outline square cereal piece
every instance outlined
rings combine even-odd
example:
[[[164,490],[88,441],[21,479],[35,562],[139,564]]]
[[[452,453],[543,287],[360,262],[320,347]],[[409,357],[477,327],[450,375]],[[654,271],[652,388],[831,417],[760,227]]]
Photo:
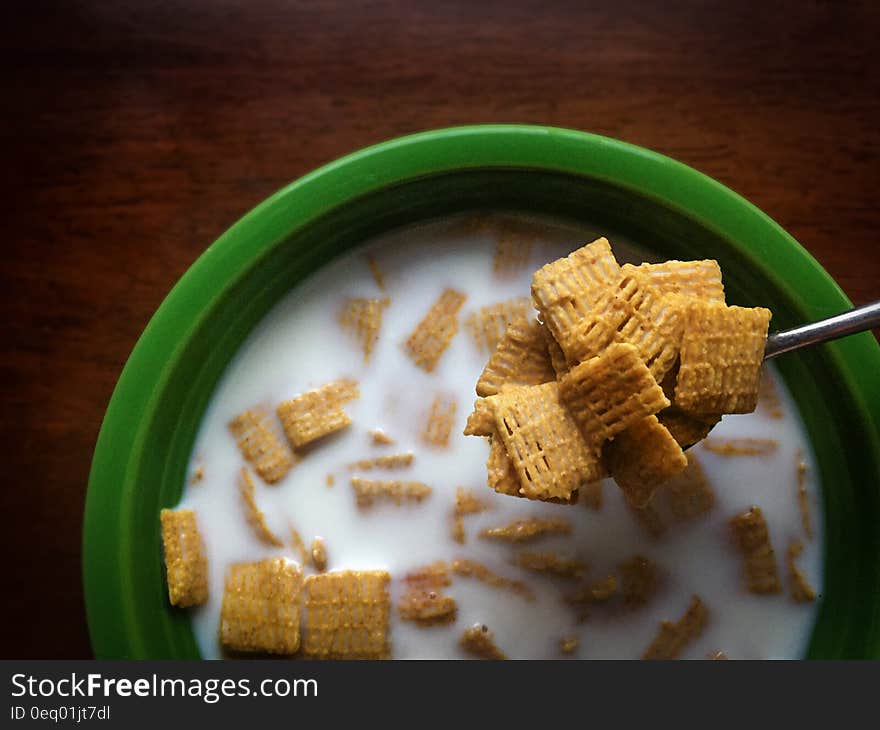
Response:
[[[381,299],[375,298],[350,298],[346,300],[341,310],[339,320],[342,328],[353,336],[360,345],[364,354],[364,362],[368,361],[374,347],[378,340],[381,327],[384,309],[390,305],[390,299],[386,297]]]
[[[388,480],[370,480],[357,477],[353,477],[350,482],[358,507],[366,509],[373,507],[377,501],[392,502],[400,507],[404,502],[421,502],[431,494],[432,488],[424,483],[416,481]]]
[[[615,439],[606,445],[604,454],[609,471],[631,505],[638,508],[646,506],[659,486],[685,469],[688,463],[685,454],[666,428],[659,422],[656,416],[652,415],[641,419],[617,435]]]
[[[242,455],[252,465],[259,476],[268,483],[275,483],[284,477],[297,461],[295,457],[277,435],[269,420],[268,416],[262,409],[254,408],[245,411],[232,419],[228,425]]]
[[[520,297],[485,306],[469,314],[465,320],[465,324],[479,350],[489,352],[493,351],[504,334],[509,324],[514,322],[524,324],[528,322],[533,311],[531,299],[527,297]]]
[[[606,287],[618,281],[620,277],[620,268],[611,250],[609,242],[604,237],[573,252],[567,257],[548,263],[534,274],[531,287],[532,298],[537,310],[555,338],[561,344],[567,340],[567,333],[589,314],[591,307]]]
[[[352,423],[350,418],[341,408],[346,402],[360,397],[356,381],[347,379],[332,382],[280,404],[277,409],[277,414],[283,426],[288,439],[294,448],[301,448],[315,441],[348,427]]]
[[[560,401],[558,384],[554,382],[506,391],[496,397],[495,410],[496,427],[520,481],[521,494],[532,499],[553,498],[569,500],[581,484],[594,481],[603,475],[598,450],[587,445],[570,414]]]
[[[633,345],[622,343],[615,343],[606,348],[601,354],[576,366],[559,381],[560,396],[578,425],[583,436],[593,447],[598,448],[606,441],[642,419],[667,407],[669,402]]]
[[[750,592],[758,594],[774,594],[782,591],[777,569],[775,555],[770,539],[768,527],[760,507],[752,506],[749,510],[732,518],[730,522],[737,546],[743,558],[744,576],[747,588]]]
[[[179,510],[163,509],[160,513],[160,517],[169,600],[171,605],[182,607],[199,605],[205,602],[208,596],[207,559],[193,510]]]
[[[524,324],[516,322],[510,324],[484,369],[476,385],[476,393],[480,396],[490,396],[499,393],[504,385],[536,385],[556,380],[556,374],[551,362],[541,325],[533,321]]]
[[[691,603],[683,616],[676,622],[663,620],[655,638],[643,654],[643,659],[654,660],[674,659],[679,657],[688,644],[697,639],[703,632],[708,622],[709,612],[702,600],[697,596],[693,596]]]
[[[729,307],[721,303],[691,300],[687,310],[686,325],[682,339],[679,371],[675,389],[674,404],[689,413],[750,413],[756,408],[764,350],[771,314],[770,310],[762,308]]]
[[[721,416],[716,414],[690,414],[685,412],[673,405],[665,409],[658,414],[658,419],[667,429],[682,449],[686,449],[703,440],[721,420]]]
[[[306,578],[304,589],[305,624],[303,650],[307,657],[322,659],[389,659],[391,654],[389,630],[390,600],[388,589],[390,578],[388,571],[355,571],[349,570],[312,575]]]
[[[457,403],[453,396],[440,393],[434,398],[421,439],[423,443],[436,448],[448,448],[457,408]]]
[[[458,312],[466,299],[466,295],[452,289],[445,289],[406,341],[405,348],[409,356],[417,366],[428,372],[432,372],[436,367],[440,358],[458,331]]]
[[[299,598],[303,583],[300,565],[286,562],[283,557],[250,563],[232,564],[227,571],[220,620],[220,642],[225,649],[236,652],[292,655],[298,650],[300,642],[299,620],[300,616]]]
[[[642,277],[661,294],[676,294],[708,301],[724,302],[725,298],[720,267],[716,260],[707,260],[683,261],[672,260],[660,263],[644,263],[638,266],[626,264],[621,268],[625,274],[636,273]]]
[[[694,519],[709,512],[715,504],[715,494],[696,455],[689,451],[686,455],[688,465],[682,472],[671,479],[664,485],[663,492],[667,503],[674,518],[679,521],[686,521]]]
[[[624,606],[629,609],[635,609],[648,603],[656,594],[659,585],[657,565],[646,557],[637,554],[618,565],[621,581]]]

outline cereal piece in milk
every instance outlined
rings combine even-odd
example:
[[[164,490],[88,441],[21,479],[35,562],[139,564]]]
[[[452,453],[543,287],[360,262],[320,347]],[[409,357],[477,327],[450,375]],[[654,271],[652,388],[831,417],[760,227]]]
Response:
[[[769,309],[729,306],[721,303],[690,300],[686,312],[686,325],[682,338],[679,371],[676,384],[674,401],[677,406],[686,411],[696,413],[750,413],[756,408],[765,345],[771,313]]]
[[[615,342],[599,355],[576,366],[561,379],[559,386],[560,397],[577,423],[584,438],[596,448],[645,417],[656,413],[670,404],[633,345]]]
[[[424,443],[437,448],[444,448],[448,447],[458,405],[452,396],[443,394],[438,394],[432,403],[421,438]]]
[[[204,468],[202,463],[200,459],[189,481],[190,484],[197,484],[202,482],[204,478]]]
[[[282,547],[284,543],[271,530],[266,523],[264,513],[259,508],[254,497],[255,485],[250,473],[246,468],[241,468],[239,480],[239,490],[245,506],[245,515],[248,523],[257,537],[264,543],[271,546]]]
[[[299,555],[302,565],[305,566],[309,565],[311,561],[311,553],[307,548],[300,534],[296,528],[291,525],[290,527],[291,541],[293,547]]]
[[[776,563],[767,525],[760,507],[752,506],[749,510],[731,519],[730,523],[734,533],[735,540],[744,561],[744,575],[747,588],[751,592],[759,594],[779,593],[781,589]]]
[[[317,535],[313,540],[310,553],[312,561],[316,571],[321,572],[326,570],[328,562],[327,552],[325,542],[323,538]]]
[[[586,507],[591,510],[598,511],[602,509],[603,500],[602,481],[598,480],[584,485],[581,490],[582,495],[581,500]]]
[[[571,534],[572,529],[570,521],[538,518],[529,518],[515,521],[503,526],[485,529],[479,533],[481,538],[512,543],[527,542],[548,535],[560,534],[565,535]]]
[[[630,513],[639,525],[652,539],[657,540],[665,534],[666,526],[659,512],[651,500],[644,507],[640,508],[635,507],[627,502],[627,506]]]
[[[160,517],[169,600],[172,605],[182,607],[199,605],[205,602],[208,597],[207,559],[197,524],[195,512],[191,510],[181,510],[161,509]]]
[[[366,260],[371,273],[379,289],[384,291],[386,287],[384,277],[384,275],[375,259],[372,255],[367,255]]]
[[[773,377],[767,372],[763,371],[761,377],[758,390],[758,408],[764,411],[773,419],[780,419],[784,417],[784,413],[780,397],[776,388]]]
[[[468,417],[464,431],[464,435],[491,436],[496,433],[496,429],[494,411],[491,401],[486,398],[478,398],[474,403],[474,410]]]
[[[538,234],[536,230],[526,228],[518,222],[512,226],[508,225],[502,225],[495,243],[493,262],[494,274],[502,276],[513,275],[528,267],[533,245],[537,238]]]
[[[358,383],[350,379],[342,379],[305,393],[295,398],[281,403],[276,410],[289,441],[294,448],[299,449],[317,440],[346,428],[351,424],[351,419],[342,408],[344,404],[359,397]]]
[[[389,501],[399,505],[405,502],[420,502],[431,494],[431,487],[421,482],[393,480],[388,481],[382,480],[369,480],[357,477],[353,477],[350,482],[356,497],[357,505],[362,508],[372,507],[376,501]]]
[[[453,522],[452,535],[454,540],[460,544],[464,544],[465,540],[465,535],[463,517],[468,515],[480,513],[489,509],[489,504],[484,500],[476,496],[473,492],[462,487],[458,487],[456,491],[456,496],[453,514]]]
[[[815,600],[816,596],[816,592],[809,583],[801,570],[796,564],[797,559],[803,551],[803,545],[800,540],[792,540],[789,544],[787,551],[787,561],[789,573],[790,585],[790,592],[793,599],[797,602],[810,602]]]
[[[627,428],[606,446],[604,453],[609,471],[631,505],[640,508],[646,506],[659,486],[687,468],[687,459],[681,448],[655,416],[651,415],[640,420]]]
[[[676,294],[708,301],[725,302],[725,297],[721,271],[716,260],[705,260],[685,261],[671,260],[660,263],[643,263],[637,266],[630,264],[624,264],[621,269],[625,274],[634,273],[642,277],[653,287],[662,294]]]
[[[534,274],[531,287],[533,302],[541,317],[564,352],[568,349],[569,335],[583,319],[588,316],[593,305],[606,288],[620,280],[620,268],[611,250],[609,242],[604,237],[575,251],[568,256],[546,264]]]
[[[440,358],[458,331],[458,312],[466,298],[466,294],[450,289],[445,289],[422,320],[406,341],[405,348],[409,356],[417,366],[428,372],[432,372],[436,367]]]
[[[532,499],[556,498],[569,501],[582,483],[594,481],[604,475],[598,451],[587,445],[568,411],[560,401],[559,387],[555,381],[541,385],[506,390],[497,396],[494,407],[497,430],[519,479],[521,494]]]
[[[586,620],[590,614],[590,607],[596,604],[608,603],[618,592],[618,582],[616,576],[610,575],[600,580],[583,584],[573,592],[564,597],[567,604],[579,608],[578,623]]]
[[[709,654],[707,658],[711,660],[728,660],[728,656],[725,652],[721,650],[716,651]]]
[[[364,354],[364,361],[368,361],[378,339],[381,327],[384,309],[390,305],[390,299],[386,297],[381,299],[373,298],[351,298],[347,299],[341,311],[339,319],[341,326],[357,340]]]
[[[662,620],[658,633],[643,655],[643,659],[653,660],[674,659],[679,657],[688,644],[697,639],[703,632],[708,621],[709,615],[708,609],[698,596],[694,596],[685,614],[677,621]]]
[[[395,440],[382,430],[380,429],[374,429],[369,432],[371,443],[375,446],[380,446],[395,445]]]
[[[334,486],[335,482],[335,477],[332,473],[328,473],[330,474],[327,474],[325,479],[325,483],[328,488],[332,488]]]
[[[557,577],[574,579],[582,577],[587,569],[586,564],[578,559],[564,556],[554,553],[521,551],[515,556],[514,564],[524,569]]]
[[[813,533],[806,482],[807,472],[808,467],[801,451],[797,456],[797,462],[796,466],[797,474],[797,494],[798,502],[804,533],[808,539],[813,539]]]
[[[443,594],[441,589],[451,583],[448,566],[442,560],[408,573],[404,578],[406,590],[398,605],[398,612],[403,620],[411,620],[426,626],[449,623],[456,619],[457,607],[454,599]]]
[[[521,581],[499,575],[483,564],[469,559],[455,559],[452,564],[452,570],[457,575],[465,577],[472,577],[489,586],[503,590],[508,590],[530,601],[534,601],[535,595],[531,588]]]
[[[469,314],[464,322],[479,350],[487,352],[493,351],[511,323],[527,323],[533,311],[530,297],[520,297],[485,306]]]
[[[296,652],[300,644],[300,593],[303,584],[302,569],[294,563],[288,563],[283,557],[250,563],[232,564],[227,571],[220,618],[220,641],[225,648],[234,652],[263,653],[290,655]]]
[[[391,470],[400,469],[408,467],[412,464],[414,457],[413,453],[409,452],[400,454],[384,455],[376,457],[364,459],[348,464],[348,470],[354,470],[369,471],[374,469],[381,470]]]
[[[635,555],[618,565],[618,571],[620,576],[624,605],[628,608],[636,608],[647,604],[656,593],[658,586],[658,568],[651,560],[641,555]]]
[[[688,414],[673,405],[659,412],[657,416],[661,424],[665,426],[677,443],[685,450],[704,439],[721,419],[721,415],[703,414]]]
[[[696,455],[689,451],[686,455],[688,465],[682,472],[668,481],[664,486],[662,492],[674,518],[680,521],[688,521],[707,513],[715,505],[715,494]]]
[[[416,569],[406,574],[403,580],[408,586],[426,588],[432,588],[436,589],[450,585],[451,581],[449,567],[446,562],[441,560]]]
[[[562,637],[559,641],[559,649],[562,654],[567,655],[574,653],[577,649],[580,642],[579,637],[573,635],[573,636]]]
[[[485,367],[476,385],[476,393],[480,396],[488,396],[498,394],[504,385],[537,385],[556,380],[556,374],[550,359],[541,325],[534,321],[529,322],[515,322],[509,325]]]
[[[239,449],[246,461],[251,463],[258,475],[268,483],[275,483],[284,477],[296,462],[296,458],[276,434],[269,421],[268,415],[261,409],[255,408],[244,411],[229,422],[228,426],[237,443]]]
[[[775,439],[757,438],[738,438],[732,439],[710,438],[702,441],[701,448],[725,457],[744,456],[768,456],[778,449],[779,443]]]
[[[350,570],[325,573],[306,577],[303,590],[306,616],[302,652],[310,658],[327,659],[389,659],[391,654],[389,630],[390,602],[388,587],[390,576],[387,571],[359,571]]]
[[[495,643],[493,633],[484,625],[476,624],[463,632],[459,642],[460,646],[467,652],[480,659],[493,660],[506,660],[506,656]]]

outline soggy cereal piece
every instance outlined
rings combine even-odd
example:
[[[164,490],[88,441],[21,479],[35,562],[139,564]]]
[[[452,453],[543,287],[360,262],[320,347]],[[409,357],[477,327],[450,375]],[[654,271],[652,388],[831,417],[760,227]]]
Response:
[[[394,445],[395,441],[381,429],[374,429],[369,432],[371,443],[375,446],[379,446]]]
[[[667,429],[675,440],[682,448],[686,449],[703,440],[721,419],[721,415],[705,414],[688,414],[672,405],[656,414],[659,420]]]
[[[366,258],[367,263],[375,282],[380,290],[385,290],[385,283],[384,276],[375,259],[372,255],[367,255]]]
[[[728,657],[725,652],[721,650],[717,650],[707,656],[708,659],[713,660],[728,660]]]
[[[552,334],[564,351],[569,332],[589,314],[592,306],[605,289],[619,280],[621,272],[607,239],[600,238],[595,241],[575,251],[568,256],[546,264],[534,274],[531,287],[532,298],[536,308]]]
[[[655,594],[658,586],[658,570],[656,565],[649,559],[641,555],[635,555],[618,565],[618,569],[620,576],[624,606],[631,609],[646,605]]]
[[[264,543],[271,546],[282,547],[284,543],[271,530],[266,523],[264,514],[257,505],[254,496],[255,486],[252,478],[247,468],[242,468],[240,473],[239,484],[240,493],[245,506],[245,515],[248,523],[258,538]]]
[[[458,403],[450,396],[441,394],[436,396],[431,406],[425,428],[422,434],[422,442],[437,448],[444,448],[448,447]]]
[[[556,375],[551,363],[545,339],[541,326],[536,321],[523,323],[515,322],[509,325],[484,369],[476,385],[476,393],[480,396],[488,396],[498,394],[504,385],[537,385],[556,380]]]
[[[413,453],[409,452],[407,453],[386,455],[365,459],[350,463],[347,468],[350,470],[358,470],[369,471],[374,469],[381,470],[394,470],[408,467],[412,464],[414,457]]]
[[[808,539],[813,539],[813,533],[806,482],[808,465],[804,459],[803,453],[799,452],[797,458],[797,495],[799,508],[804,532]]]
[[[389,659],[391,654],[389,630],[390,600],[388,589],[390,578],[388,571],[361,571],[349,570],[324,573],[307,577],[304,586],[304,605],[306,613],[303,646],[303,653],[310,658],[327,659]]]
[[[740,456],[767,456],[775,452],[779,447],[778,441],[773,439],[753,438],[738,438],[732,439],[710,438],[701,442],[701,447],[708,451],[727,457]]]
[[[465,321],[466,326],[479,350],[489,352],[493,351],[504,334],[509,324],[514,323],[527,323],[532,313],[532,306],[531,299],[527,297],[519,297],[483,307],[469,314]]]
[[[567,637],[562,637],[559,641],[560,652],[565,655],[574,653],[577,649],[580,642],[578,636],[569,636]]]
[[[664,486],[663,493],[674,518],[680,521],[691,520],[704,514],[711,510],[715,503],[715,494],[696,455],[688,451],[686,455],[687,461],[687,467],[678,475],[669,480]]]
[[[490,400],[486,398],[478,398],[474,404],[474,410],[468,417],[464,431],[464,435],[491,436],[496,433],[496,429],[494,411]]]
[[[585,573],[587,568],[586,564],[579,560],[562,556],[555,553],[522,551],[515,556],[514,565],[535,572],[547,574],[563,578],[581,578]]]
[[[341,326],[357,340],[364,353],[364,362],[368,361],[378,339],[381,326],[384,309],[390,305],[390,299],[386,297],[381,299],[371,298],[348,298],[343,306],[339,319]]]
[[[767,525],[760,507],[752,506],[749,510],[733,518],[730,522],[738,548],[744,560],[744,575],[747,587],[750,592],[761,594],[779,593],[781,589],[776,563]]]
[[[457,606],[455,598],[430,590],[411,589],[402,596],[398,605],[398,611],[401,619],[415,622],[422,626],[433,626],[451,623],[456,619],[457,611]]]
[[[560,520],[537,518],[529,518],[515,521],[503,526],[485,529],[480,532],[480,537],[486,539],[512,543],[527,542],[548,535],[558,534],[565,535],[571,534],[572,530],[571,523],[566,520]]]
[[[582,483],[594,481],[604,475],[598,451],[587,445],[568,411],[560,401],[559,387],[555,381],[541,385],[507,390],[495,397],[495,416],[498,433],[505,446],[509,458],[519,478],[521,495],[533,499],[554,498],[569,501]]]
[[[491,631],[484,625],[477,624],[464,631],[460,639],[459,644],[464,650],[480,659],[493,660],[505,660],[507,657],[497,646],[494,641],[494,637]]]
[[[296,528],[291,525],[290,527],[291,541],[293,547],[299,555],[302,565],[307,567],[311,562],[311,553],[307,548],[300,534]]]
[[[529,235],[526,231],[502,228],[495,243],[493,262],[494,274],[501,276],[506,276],[515,274],[528,267],[536,234]]]
[[[449,567],[445,561],[438,561],[421,567],[406,574],[403,580],[410,587],[416,587],[424,589],[432,588],[437,589],[450,585],[451,581]]]
[[[531,588],[521,581],[499,575],[483,564],[469,559],[457,559],[452,562],[452,570],[456,575],[474,578],[491,587],[511,591],[531,602],[536,598]]]
[[[311,548],[311,558],[316,571],[321,572],[325,571],[327,566],[328,560],[325,542],[323,538],[317,535],[313,540]]]
[[[296,460],[294,456],[276,434],[269,421],[268,416],[262,409],[257,408],[245,411],[234,418],[228,425],[242,455],[251,464],[258,475],[266,482],[272,484],[283,478],[293,466]]]
[[[768,371],[762,371],[758,391],[758,407],[765,411],[772,419],[780,419],[784,417],[784,413],[780,397],[775,384],[774,379]]]
[[[816,596],[816,592],[809,583],[801,570],[796,564],[797,559],[803,551],[803,544],[798,540],[792,540],[789,544],[787,551],[787,560],[791,589],[790,590],[792,598],[797,602],[810,602],[815,600]]]
[[[616,576],[610,575],[600,580],[582,585],[574,592],[567,597],[566,601],[571,604],[576,605],[603,603],[608,601],[615,596],[618,590],[618,582]]]
[[[458,320],[457,315],[466,298],[463,293],[446,288],[406,341],[405,346],[407,353],[417,366],[431,373],[458,330]]]
[[[357,505],[362,508],[370,508],[378,501],[391,501],[398,505],[408,502],[421,502],[431,494],[431,487],[418,481],[382,480],[368,480],[357,477],[353,477],[350,483],[355,494]]]
[[[757,308],[729,307],[721,303],[690,300],[685,315],[686,326],[682,338],[679,371],[676,384],[674,402],[681,409],[694,413],[750,413],[756,408],[765,345],[771,313],[769,309]]]
[[[675,294],[707,301],[724,302],[725,297],[721,271],[717,261],[711,260],[680,261],[672,260],[660,263],[644,263],[638,266],[626,264],[621,267],[624,274],[634,273],[642,277],[653,287],[662,294]]]
[[[181,510],[161,509],[160,518],[169,600],[171,605],[182,607],[199,605],[205,602],[208,597],[207,559],[197,524],[195,512],[191,510]]]
[[[456,497],[453,515],[453,539],[460,544],[465,543],[465,537],[463,521],[463,517],[467,515],[476,514],[486,511],[489,507],[488,503],[476,496],[473,492],[462,487],[458,487],[456,491]]]
[[[359,398],[358,382],[350,379],[342,379],[305,393],[295,398],[281,403],[277,409],[277,414],[289,441],[296,450],[317,440],[346,428],[351,424],[351,420],[342,407],[346,402]]]
[[[335,476],[331,473],[327,475],[325,481],[326,485],[328,488],[332,488],[334,486],[335,482]]]
[[[646,506],[659,486],[685,469],[688,463],[687,458],[681,448],[655,416],[651,415],[631,425],[606,446],[604,453],[609,470],[630,504],[639,508]]]
[[[673,659],[679,657],[688,644],[695,640],[703,633],[709,617],[708,609],[698,596],[694,596],[685,614],[676,622],[665,620],[661,622],[660,628],[655,638],[643,654],[642,659],[654,660]]]
[[[220,618],[220,641],[225,649],[236,652],[290,655],[296,652],[300,644],[300,593],[303,585],[302,568],[277,557],[256,562],[232,564],[227,571]]]
[[[627,507],[634,518],[639,525],[652,539],[656,540],[660,538],[665,534],[666,526],[659,512],[652,501],[641,508],[637,508],[627,503]]]
[[[190,479],[190,484],[196,484],[202,482],[204,478],[204,470],[203,465],[200,461],[194,470],[192,475]]]
[[[602,483],[601,479],[582,486],[582,496],[581,500],[586,507],[594,511],[598,511],[602,509],[603,500]]]

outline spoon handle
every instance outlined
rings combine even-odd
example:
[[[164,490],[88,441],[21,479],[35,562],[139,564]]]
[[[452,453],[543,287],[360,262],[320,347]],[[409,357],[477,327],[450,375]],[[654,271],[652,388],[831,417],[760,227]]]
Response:
[[[880,300],[840,314],[786,331],[774,333],[768,337],[765,346],[764,359],[768,360],[781,354],[808,346],[836,339],[847,335],[880,327]]]

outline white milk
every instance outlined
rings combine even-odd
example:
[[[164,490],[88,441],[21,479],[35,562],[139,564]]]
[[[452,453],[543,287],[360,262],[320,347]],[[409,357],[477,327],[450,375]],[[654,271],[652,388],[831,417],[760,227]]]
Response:
[[[289,537],[292,524],[308,545],[316,534],[326,539],[330,569],[388,569],[392,576],[392,600],[399,598],[403,573],[439,559],[472,558],[509,577],[524,580],[539,594],[535,603],[458,576],[448,590],[458,603],[458,619],[449,626],[421,628],[392,614],[392,641],[394,658],[464,658],[457,641],[463,629],[479,621],[494,631],[497,644],[512,658],[558,658],[561,636],[581,637],[573,658],[638,658],[655,635],[660,620],[678,618],[697,593],[712,612],[704,635],[686,649],[684,657],[703,658],[719,649],[732,658],[791,658],[803,655],[814,620],[815,604],[796,604],[787,595],[755,596],[742,588],[741,563],[731,543],[728,519],[756,503],[766,515],[784,588],[789,587],[784,557],[789,538],[800,537],[806,547],[798,562],[811,584],[821,592],[822,519],[812,454],[793,401],[772,370],[786,415],[776,420],[761,411],[745,416],[725,416],[713,437],[764,437],[778,440],[779,450],[770,457],[720,457],[696,447],[718,499],[711,513],[689,524],[672,526],[660,541],[652,541],[630,515],[614,482],[605,480],[603,510],[594,513],[583,505],[562,506],[497,495],[486,487],[487,440],[461,434],[475,397],[473,388],[486,360],[463,326],[431,375],[412,365],[400,346],[446,286],[468,293],[459,320],[480,306],[527,294],[533,270],[597,237],[594,232],[547,224],[543,243],[534,248],[531,265],[512,277],[498,278],[492,270],[492,234],[464,234],[460,226],[433,223],[390,233],[331,263],[290,291],[252,332],[226,372],[205,415],[191,456],[190,473],[201,467],[204,479],[186,486],[180,506],[195,509],[210,563],[210,600],[193,613],[193,626],[204,657],[221,657],[217,636],[224,574],[228,564],[279,554],[296,559]],[[255,497],[273,531],[288,543],[284,549],[265,548],[246,523],[236,482],[243,461],[226,426],[234,415],[261,403],[272,413],[278,402],[345,375],[359,380],[361,397],[345,407],[354,422],[348,430],[321,443],[278,484],[257,483]],[[560,599],[563,583],[515,568],[509,561],[519,547],[583,557],[597,580],[613,572],[620,561],[640,552],[663,568],[663,588],[647,607],[626,615],[605,616],[598,610],[581,626]],[[367,478],[420,480],[434,488],[430,497],[418,505],[380,504],[367,511],[356,508],[347,464],[365,457],[414,451],[414,463],[408,470],[364,472]],[[377,297],[386,293],[391,297],[378,342],[366,366],[358,344],[336,324],[340,303],[348,296]],[[517,546],[477,538],[479,530],[532,516],[566,517],[574,526],[574,534]],[[459,405],[449,449],[432,449],[419,441],[429,404],[437,392],[454,394]],[[450,537],[450,516],[457,486],[469,487],[493,505],[489,512],[464,518],[468,542],[459,546]],[[796,455],[800,450],[809,465],[807,488],[815,538],[804,539],[797,502]],[[647,259],[612,234],[610,238],[620,261]],[[387,292],[380,291],[364,260],[371,251],[385,276]],[[397,441],[390,447],[373,447],[368,432],[379,427]],[[335,485],[327,487],[327,474],[335,475]]]

